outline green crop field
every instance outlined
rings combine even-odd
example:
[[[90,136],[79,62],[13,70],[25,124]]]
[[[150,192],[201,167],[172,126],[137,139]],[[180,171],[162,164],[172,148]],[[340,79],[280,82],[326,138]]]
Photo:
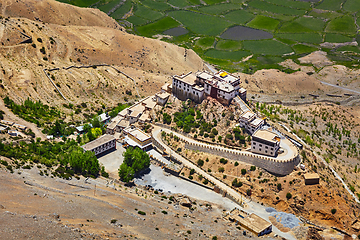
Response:
[[[244,10],[237,10],[230,12],[225,15],[224,14],[225,19],[231,22],[242,25],[248,22],[252,19],[254,18],[254,16],[253,14],[248,12]]]
[[[216,49],[221,50],[238,50],[242,48],[242,43],[240,41],[228,40],[221,40],[216,43]]]
[[[169,17],[165,17],[155,22],[142,26],[137,27],[136,29],[141,35],[146,36],[151,36],[157,34],[159,34],[168,29],[173,28],[179,26],[179,23],[173,19]]]
[[[355,19],[352,16],[348,15],[345,15],[345,16],[334,19],[330,21],[326,28],[326,32],[339,33],[350,34],[354,34],[358,31],[357,30],[355,23]]]
[[[304,0],[87,0],[58,0],[83,7],[93,7],[107,13],[111,11],[111,16],[135,34],[150,37],[160,34],[175,35],[170,38],[163,38],[164,41],[191,48],[195,51],[206,61],[229,71],[240,71],[251,72],[257,69],[273,67],[283,69],[278,63],[288,58],[294,59],[317,50],[325,50],[332,61],[347,62],[347,66],[359,65],[356,54],[359,54],[359,46],[343,46],[339,48],[327,49],[320,46],[322,42],[343,43],[357,41],[360,45],[360,38],[358,25],[360,24],[360,0],[323,0],[315,2]],[[239,61],[249,55],[254,55],[244,63]],[[294,55],[287,55],[293,51]]]
[[[352,42],[354,39],[350,37],[349,37],[339,34],[337,34],[329,33],[325,35],[325,42],[337,43],[348,42]]]
[[[215,36],[220,34],[223,30],[232,25],[233,24],[227,21],[217,17],[209,15],[197,13],[190,11],[172,11],[167,14],[180,22],[185,26],[195,33],[200,34],[211,36]]]
[[[287,54],[293,52],[292,48],[285,44],[274,40],[260,40],[258,41],[245,41],[243,42],[244,46],[244,49],[256,54],[273,55],[280,55]]]
[[[251,54],[250,52],[246,51],[225,51],[213,49],[209,49],[205,54],[207,57],[211,57],[211,58],[228,60],[239,61],[243,59],[245,57]]]
[[[343,0],[324,0],[315,8],[326,10],[335,11],[340,10],[341,6],[341,4],[345,1]]]
[[[230,4],[226,4],[212,5],[198,8],[199,11],[202,12],[210,14],[217,15],[228,11],[242,8],[242,5],[237,4],[233,4],[229,3]]]
[[[254,28],[273,31],[278,26],[280,22],[279,20],[264,16],[258,15],[251,21],[246,25],[253,28]]]

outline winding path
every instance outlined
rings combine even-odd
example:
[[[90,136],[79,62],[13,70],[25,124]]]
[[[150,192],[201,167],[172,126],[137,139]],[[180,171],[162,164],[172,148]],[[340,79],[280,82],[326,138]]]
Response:
[[[359,94],[360,94],[360,92],[358,91],[346,88],[333,84],[328,83],[323,81],[320,81],[321,83],[326,85],[338,88],[344,90],[352,92]]]

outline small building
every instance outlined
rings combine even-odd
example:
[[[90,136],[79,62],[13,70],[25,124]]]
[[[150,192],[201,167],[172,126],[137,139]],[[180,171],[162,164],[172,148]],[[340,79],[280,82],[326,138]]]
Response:
[[[239,91],[239,97],[245,102],[246,102],[247,94],[247,90],[243,88],[240,88]]]
[[[17,137],[19,134],[19,132],[15,130],[8,130],[8,134],[11,136]]]
[[[316,173],[307,173],[305,174],[304,175],[305,185],[314,185],[319,184],[319,175]]]
[[[168,100],[170,95],[168,92],[163,92],[155,94],[156,100],[156,101],[159,105],[164,106]]]
[[[246,111],[239,117],[239,121],[240,127],[244,128],[251,134],[252,134],[263,126],[265,123],[264,119],[259,118],[256,114],[250,111]]]
[[[113,135],[115,134],[117,125],[123,117],[122,117],[118,115],[115,117],[114,117],[108,125],[106,129],[106,134],[110,134]]]
[[[152,140],[151,136],[139,129],[135,127],[129,127],[123,130],[125,137],[123,142],[129,146],[136,147],[138,147],[143,150],[147,150],[152,148]]]
[[[22,131],[26,131],[27,127],[23,125],[15,123],[13,126],[14,127],[15,127],[20,130]]]
[[[165,93],[166,92],[170,94],[171,94],[172,90],[172,85],[169,83],[164,84],[161,88],[161,93]]]
[[[153,96],[149,97],[140,103],[146,108],[144,109],[149,111],[151,110],[155,107],[157,103],[155,98],[156,97]]]
[[[189,73],[178,76],[177,75],[173,76],[172,89],[173,94],[181,100],[186,101],[184,100],[190,99],[194,101],[194,102],[201,103],[204,97],[204,88],[196,84],[197,79],[196,75],[191,72],[189,72]]]
[[[122,118],[118,123],[115,130],[117,133],[121,133],[124,129],[130,126],[130,121],[128,119],[124,118]]]
[[[82,126],[75,127],[75,128],[77,132],[77,133],[82,134],[84,131],[84,125]],[[92,128],[93,127],[91,123],[89,124],[88,125]]]
[[[129,108],[125,108],[127,109],[124,109],[118,113],[118,117],[119,116],[124,118],[127,117],[128,114],[130,114],[130,112]]]
[[[103,113],[99,115],[98,118],[101,123],[105,124],[109,122],[111,118],[108,114],[109,113]]]
[[[84,150],[85,151],[90,151],[94,152],[96,156],[107,151],[116,149],[116,140],[113,136],[108,134],[104,134],[98,138],[82,146],[81,146]]]
[[[265,120],[261,118],[257,117],[251,121],[248,126],[247,129],[250,133],[253,133],[259,129],[265,124]]]
[[[7,127],[1,126],[0,127],[0,133],[6,133],[6,131]]]
[[[280,146],[280,137],[276,134],[268,130],[259,129],[252,135],[251,146],[251,152],[271,156],[273,157],[277,155],[277,151],[279,150]]]
[[[151,116],[150,118],[149,112],[144,112],[146,113],[143,113],[139,119],[138,118],[138,122],[141,124],[144,124],[146,122],[150,122],[151,120]]]
[[[236,208],[230,212],[229,216],[229,220],[235,222],[240,225],[244,228],[254,233],[259,237],[272,232],[272,224],[267,221],[264,219],[253,213],[249,214],[244,211],[243,211]]]
[[[6,125],[11,126],[15,123],[14,122],[3,120],[1,120],[1,123]]]

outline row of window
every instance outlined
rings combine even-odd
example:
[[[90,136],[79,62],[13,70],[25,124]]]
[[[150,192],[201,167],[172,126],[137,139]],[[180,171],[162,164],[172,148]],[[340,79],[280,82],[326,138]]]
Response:
[[[258,147],[262,147],[262,144],[261,143],[257,144],[260,146]],[[257,146],[256,142],[251,143],[255,146],[256,144]],[[265,149],[268,149],[268,146],[265,145]],[[273,150],[273,147],[270,147],[270,150]]]
[[[271,155],[273,155],[273,152],[271,150],[270,154]],[[260,153],[262,150],[260,147],[259,149]],[[265,150],[265,153],[268,153],[268,150]],[[251,147],[254,149],[255,149],[255,146]],[[270,149],[272,150],[274,149]]]

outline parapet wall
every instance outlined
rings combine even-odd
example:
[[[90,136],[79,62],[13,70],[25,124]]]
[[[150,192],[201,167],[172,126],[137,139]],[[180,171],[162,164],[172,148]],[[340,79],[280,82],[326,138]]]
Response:
[[[250,153],[246,153],[230,149],[225,149],[215,146],[207,145],[196,143],[190,142],[183,139],[181,140],[185,142],[185,148],[191,150],[204,152],[220,156],[229,159],[243,162],[254,165],[265,170],[274,174],[282,175],[286,175],[292,172],[295,166],[300,163],[300,159],[299,155],[291,159],[284,160],[280,160],[259,155],[255,155]]]

